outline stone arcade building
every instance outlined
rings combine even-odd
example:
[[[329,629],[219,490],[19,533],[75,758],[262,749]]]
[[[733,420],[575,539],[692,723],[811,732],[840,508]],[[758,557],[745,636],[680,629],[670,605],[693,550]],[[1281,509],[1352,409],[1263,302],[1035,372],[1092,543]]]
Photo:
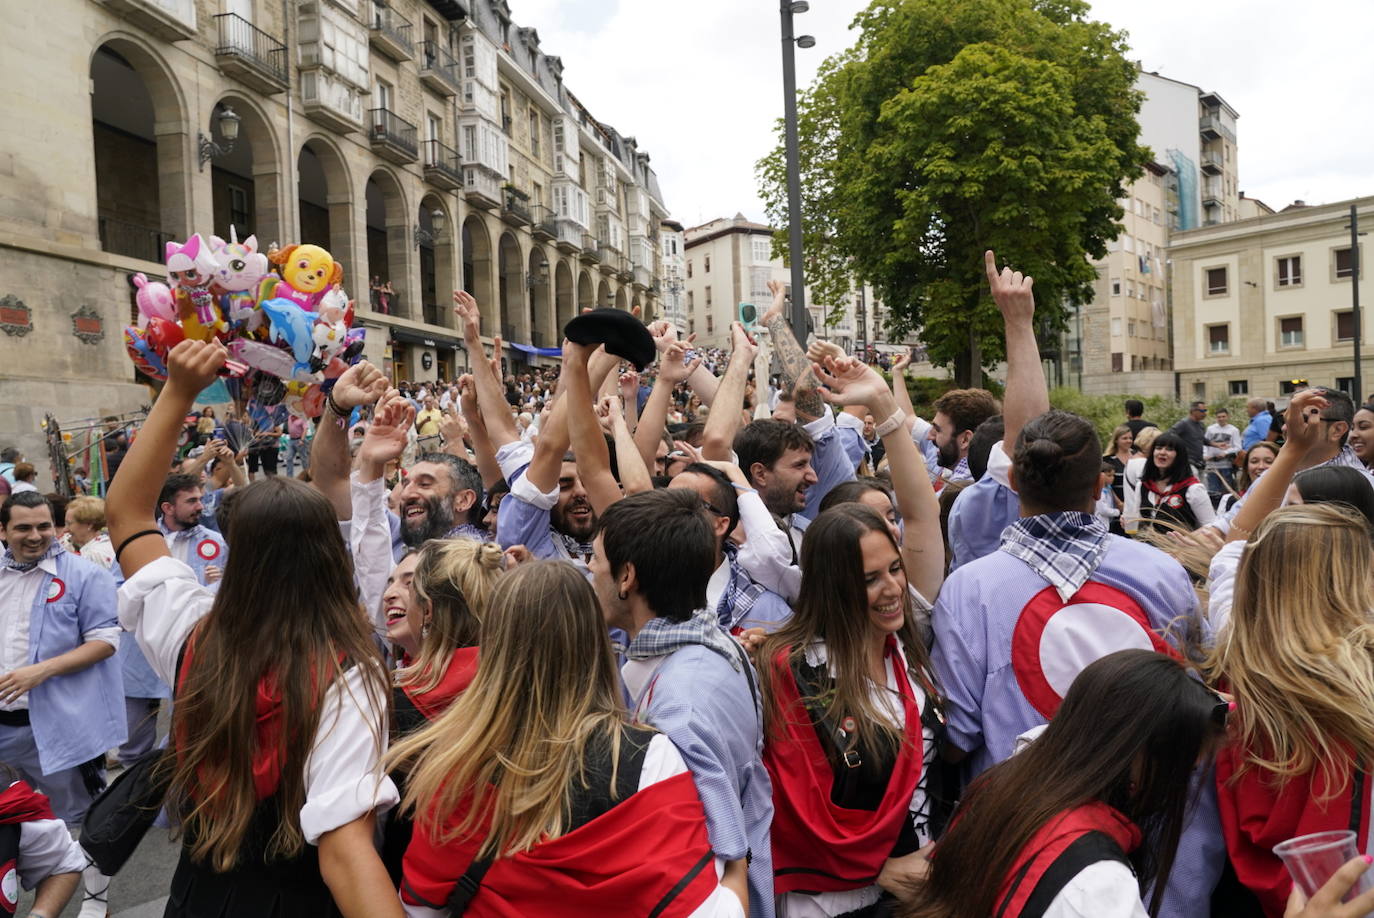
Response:
[[[502,0],[54,0],[11,4],[0,41],[1,111],[8,127],[0,147],[0,445],[14,442],[41,462],[40,419],[48,411],[63,421],[131,410],[151,400],[124,352],[122,329],[133,315],[131,273],[162,279],[162,245],[193,233],[255,235],[262,247],[308,240],[326,246],[345,267],[345,285],[368,332],[367,356],[400,379],[451,379],[468,365],[449,306],[449,290],[464,286],[481,302],[486,334],[503,333],[513,365],[543,361],[532,349],[557,346],[560,327],[583,306],[640,307],[646,319],[660,312],[660,225],[668,216],[648,155],[630,138],[595,118],[564,84],[560,59],[542,52],[536,30],[516,25]],[[369,293],[373,277],[395,289],[385,313]]]

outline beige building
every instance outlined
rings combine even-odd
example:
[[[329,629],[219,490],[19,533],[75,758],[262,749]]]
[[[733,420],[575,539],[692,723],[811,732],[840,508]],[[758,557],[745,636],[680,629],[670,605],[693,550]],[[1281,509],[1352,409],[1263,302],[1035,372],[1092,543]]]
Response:
[[[710,347],[729,347],[730,324],[738,318],[740,304],[753,304],[761,315],[773,300],[766,284],[771,280],[782,282],[791,294],[791,272],[782,259],[773,257],[773,227],[749,221],[741,213],[730,219],[721,218],[685,230],[685,311],[689,333],[695,333],[699,344]],[[871,286],[852,289],[841,304],[816,304],[807,295],[807,309],[814,334],[852,351],[863,345],[876,345],[881,339],[885,309],[875,299]]]
[[[1092,301],[1084,306],[1073,324],[1081,327],[1081,339],[1076,343],[1081,364],[1081,389],[1091,394],[1172,395],[1175,389],[1168,302],[1168,262],[1164,252],[1172,232],[1237,220],[1249,214],[1239,189],[1236,138],[1237,113],[1217,94],[1155,73],[1140,71],[1135,87],[1146,95],[1139,116],[1141,142],[1150,147],[1155,157],[1119,202],[1124,211],[1122,234],[1109,245],[1107,255],[1095,263],[1098,273]],[[1068,346],[1072,363],[1075,344]]]
[[[685,280],[685,245],[684,228],[679,222],[672,220],[663,220],[660,227],[659,249],[661,256],[662,316],[676,326],[680,334],[685,335],[687,331],[687,322]]]
[[[304,241],[325,245],[345,268],[344,282],[368,331],[367,356],[402,379],[453,378],[466,364],[450,306],[450,291],[464,286],[481,301],[486,334],[504,333],[512,364],[543,360],[532,349],[557,346],[562,324],[584,306],[640,307],[647,318],[659,312],[659,225],[668,216],[647,152],[590,112],[564,84],[560,60],[542,51],[536,30],[515,25],[505,0],[104,0],[58,0],[14,5],[0,40],[1,109],[11,129],[0,144],[0,369],[0,445],[15,441],[32,456],[41,453],[38,422],[46,411],[64,421],[129,410],[151,401],[124,351],[121,332],[134,313],[130,274],[163,279],[163,245],[194,233],[256,237],[261,247]],[[396,290],[385,305],[369,293],[372,277]]]
[[[1172,241],[1175,360],[1183,398],[1211,400],[1248,395],[1277,398],[1306,383],[1336,387],[1353,392],[1353,322],[1349,207],[1356,203],[1362,224],[1374,225],[1374,197],[1314,207],[1298,206],[1276,213],[1175,234]],[[1371,387],[1369,348],[1365,345],[1362,363],[1366,391]],[[1361,308],[1362,340],[1369,341],[1368,310]],[[1374,294],[1367,282],[1359,291],[1366,297]],[[1368,265],[1366,251],[1361,247],[1361,264]]]

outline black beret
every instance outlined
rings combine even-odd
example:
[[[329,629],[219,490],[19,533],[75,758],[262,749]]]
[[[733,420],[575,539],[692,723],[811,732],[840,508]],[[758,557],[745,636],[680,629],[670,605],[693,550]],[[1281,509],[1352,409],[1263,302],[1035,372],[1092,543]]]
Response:
[[[652,363],[656,355],[656,346],[647,328],[637,317],[626,311],[609,308],[599,308],[575,317],[564,327],[564,337],[576,344],[585,345],[605,344],[607,352],[627,360],[640,370]]]

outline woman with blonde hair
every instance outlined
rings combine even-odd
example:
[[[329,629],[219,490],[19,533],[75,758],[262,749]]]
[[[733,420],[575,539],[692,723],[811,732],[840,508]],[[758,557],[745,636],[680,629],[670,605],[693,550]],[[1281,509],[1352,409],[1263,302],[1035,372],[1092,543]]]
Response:
[[[1281,916],[1291,889],[1290,877],[1271,847],[1289,838],[1320,831],[1355,829],[1358,851],[1369,850],[1369,768],[1374,758],[1374,622],[1370,616],[1371,574],[1371,529],[1363,516],[1338,503],[1293,505],[1274,511],[1256,528],[1242,554],[1230,617],[1205,665],[1209,676],[1234,696],[1232,743],[1218,756],[1217,783],[1224,836],[1238,879],[1256,894],[1269,918]]]
[[[627,723],[621,684],[595,592],[582,574],[562,562],[533,562],[499,579],[479,629],[483,660],[470,687],[436,721],[397,744],[387,761],[410,772],[402,806],[416,819],[416,830],[405,855],[401,897],[410,916],[566,915],[743,916],[744,871],[732,887],[722,886],[723,862],[711,853],[702,804],[681,756],[664,735]]]
[[[405,615],[406,636],[399,639],[411,662],[396,671],[395,714],[398,734],[409,733],[425,721],[435,719],[471,681],[477,666],[477,645],[481,622],[502,569],[502,551],[497,544],[464,539],[430,540],[420,550],[410,585],[411,598]]]
[[[106,528],[105,502],[101,498],[89,496],[77,496],[68,503],[65,514],[65,522],[72,550],[89,560],[108,570],[114,562],[114,549]]]

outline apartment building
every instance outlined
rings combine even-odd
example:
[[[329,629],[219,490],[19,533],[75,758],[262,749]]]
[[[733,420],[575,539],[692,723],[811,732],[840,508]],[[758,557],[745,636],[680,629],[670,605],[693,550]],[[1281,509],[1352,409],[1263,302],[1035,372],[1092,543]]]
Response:
[[[1354,393],[1354,314],[1352,306],[1352,254],[1349,225],[1350,205],[1357,205],[1361,225],[1374,225],[1374,196],[1322,206],[1294,206],[1278,212],[1178,233],[1172,238],[1175,362],[1183,398],[1209,400],[1240,396],[1262,396],[1273,400],[1307,384],[1339,387],[1359,399],[1364,393]],[[1366,344],[1362,364],[1366,393],[1371,387],[1369,348]],[[1361,308],[1362,339],[1369,340],[1368,310]],[[1368,278],[1367,250],[1360,245],[1361,277]],[[1365,303],[1374,292],[1366,281],[1359,290]]]
[[[660,310],[659,228],[668,215],[647,151],[591,112],[565,85],[561,61],[541,48],[536,29],[517,25],[501,0],[58,0],[14,5],[0,40],[1,109],[12,128],[0,142],[0,331],[0,438],[41,454],[38,419],[88,417],[135,409],[151,400],[124,351],[121,329],[133,315],[131,274],[162,277],[163,244],[197,233],[256,237],[260,247],[304,241],[325,245],[342,264],[359,323],[367,328],[367,357],[402,379],[451,379],[468,364],[450,308],[450,291],[466,287],[482,302],[485,334],[504,333],[514,365],[547,360],[562,325],[583,306],[639,307],[647,318]],[[374,297],[373,279],[395,293]]]
[[[684,229],[680,222],[665,219],[660,226],[659,248],[662,266],[662,312],[664,318],[674,323],[682,335],[686,333],[688,316],[685,306],[685,244]]]
[[[1090,393],[1173,394],[1176,385],[1170,337],[1166,249],[1172,232],[1239,220],[1245,213],[1238,180],[1236,112],[1219,94],[1151,72],[1139,71],[1135,87],[1145,95],[1139,117],[1141,142],[1151,148],[1153,159],[1119,202],[1124,210],[1122,234],[1110,244],[1107,255],[1095,263],[1098,274],[1091,303],[1085,304],[1070,324],[1082,337],[1070,339],[1065,349],[1083,390]]]

